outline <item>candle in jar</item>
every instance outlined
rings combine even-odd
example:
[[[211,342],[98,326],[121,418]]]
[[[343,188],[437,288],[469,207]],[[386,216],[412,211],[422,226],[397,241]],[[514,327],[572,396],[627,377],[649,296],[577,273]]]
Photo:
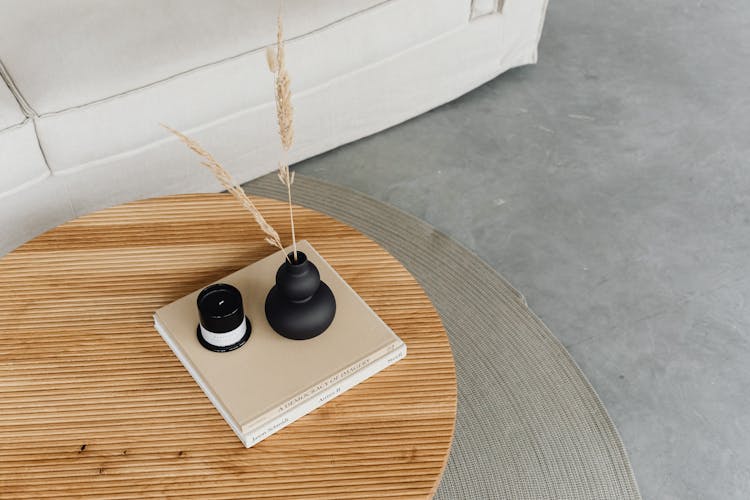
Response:
[[[210,286],[201,291],[197,299],[197,306],[199,311],[200,321],[197,333],[199,342],[207,349],[218,352],[227,352],[238,348],[245,344],[250,335],[251,329],[250,323],[244,313],[242,295],[238,289],[229,284],[219,283]]]

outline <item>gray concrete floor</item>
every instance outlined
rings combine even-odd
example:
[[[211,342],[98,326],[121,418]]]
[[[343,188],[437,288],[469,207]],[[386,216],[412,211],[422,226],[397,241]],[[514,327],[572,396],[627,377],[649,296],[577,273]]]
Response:
[[[645,499],[750,499],[750,210],[750,3],[744,0],[718,2],[663,0],[653,2],[570,0],[550,3],[538,66],[513,70],[456,101],[392,129],[299,164],[299,172],[355,188],[424,219],[477,252],[525,294],[530,305],[570,351],[597,390],[616,423],[628,450]]]

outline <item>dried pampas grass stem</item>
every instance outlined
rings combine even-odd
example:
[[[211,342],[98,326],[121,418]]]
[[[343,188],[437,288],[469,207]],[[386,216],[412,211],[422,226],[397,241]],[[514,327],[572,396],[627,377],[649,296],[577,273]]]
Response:
[[[291,190],[294,179],[294,172],[290,172],[289,167],[284,157],[286,152],[291,148],[294,140],[293,117],[293,108],[291,102],[291,95],[290,80],[285,63],[285,53],[282,16],[280,11],[277,20],[277,42],[275,50],[269,46],[266,52],[268,67],[274,75],[274,83],[277,118],[282,148],[282,161],[279,162],[278,177],[281,182],[287,189],[293,245],[293,260],[297,262],[297,250]]]
[[[226,190],[230,193],[251,213],[259,227],[266,235],[265,241],[281,250],[289,261],[289,259],[284,251],[284,247],[277,232],[273,228],[264,218],[259,210],[256,206],[249,198],[242,188],[238,185],[229,172],[207,151],[195,141],[178,131],[168,126],[161,124],[164,128],[176,136],[190,149],[205,160],[201,164],[211,170],[215,177]]]
[[[270,70],[274,75],[274,93],[279,133],[282,149],[282,159],[279,163],[278,178],[287,189],[293,246],[292,257],[296,263],[298,258],[291,191],[291,187],[294,181],[294,172],[291,172],[285,158],[294,141],[293,114],[290,79],[285,64],[285,49],[284,45],[281,9],[277,19],[277,41],[275,49],[271,47],[267,48],[266,55],[267,63]],[[205,160],[201,164],[210,169],[216,178],[226,190],[230,193],[250,212],[261,229],[266,235],[265,241],[283,252],[287,261],[292,262],[289,256],[284,251],[284,247],[277,232],[266,221],[258,209],[243,190],[235,181],[226,169],[222,167],[216,159],[195,141],[178,131],[162,124],[164,128],[176,136],[190,149]]]
[[[288,165],[280,164],[279,167],[278,177],[281,182],[287,189],[289,209],[293,246],[293,258],[296,263],[297,261],[297,250],[295,230],[291,192],[291,187],[294,181],[294,171],[290,172]]]

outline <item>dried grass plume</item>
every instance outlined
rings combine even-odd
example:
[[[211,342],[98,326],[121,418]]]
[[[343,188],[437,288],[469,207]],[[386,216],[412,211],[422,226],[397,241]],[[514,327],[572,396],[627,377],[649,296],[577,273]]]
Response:
[[[274,75],[274,90],[277,118],[282,149],[282,158],[291,147],[294,140],[293,117],[293,108],[291,102],[291,94],[290,79],[285,64],[285,53],[281,9],[277,19],[277,41],[275,49],[270,46],[266,52],[267,63],[270,70]],[[285,253],[285,258],[291,263],[289,256],[284,251],[284,247],[277,232],[266,221],[259,210],[225,168],[207,151],[200,146],[197,142],[171,127],[161,124],[164,128],[173,134],[190,149],[198,155],[203,158],[202,165],[210,169],[220,184],[240,202],[252,215],[258,225],[265,234],[265,241]],[[279,162],[278,177],[287,190],[293,245],[293,260],[297,262],[297,249],[291,192],[291,187],[294,181],[294,172],[290,172],[287,162],[283,159]]]
[[[280,139],[283,151],[282,156],[282,161],[279,162],[278,177],[287,190],[293,245],[293,260],[297,262],[297,249],[291,190],[294,179],[294,172],[290,172],[289,167],[284,158],[284,154],[290,149],[294,141],[293,112],[291,101],[290,79],[285,64],[285,49],[284,44],[282,15],[280,10],[277,19],[277,41],[275,50],[269,46],[266,52],[266,56],[269,69],[274,75],[275,100]]]
[[[216,159],[197,142],[178,131],[166,125],[162,124],[163,127],[177,137],[191,150],[204,159],[201,164],[212,171],[213,174],[223,187],[230,193],[251,213],[261,230],[266,234],[265,241],[281,250],[285,254],[284,247],[277,232],[273,228],[264,218],[259,210],[256,206],[249,198],[242,188],[238,185],[231,175]]]
[[[283,25],[281,12],[280,11],[277,20],[277,41],[275,50],[269,46],[266,52],[267,61],[270,71],[274,73],[275,93],[276,110],[280,136],[283,149],[287,152],[291,147],[294,139],[293,116],[293,108],[291,102],[290,78],[285,65],[285,50],[283,36]]]

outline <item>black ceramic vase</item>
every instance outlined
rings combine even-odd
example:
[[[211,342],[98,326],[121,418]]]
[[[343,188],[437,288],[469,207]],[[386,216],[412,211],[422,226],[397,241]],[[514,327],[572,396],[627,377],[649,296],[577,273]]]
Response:
[[[324,332],[333,321],[336,310],[336,303],[333,293],[327,285],[321,281],[319,271],[303,252],[298,251],[296,263],[291,252],[288,259],[281,265],[276,274],[276,284],[267,295],[265,306],[266,316],[272,328],[281,335],[287,338],[297,340],[306,340],[317,336]]]

